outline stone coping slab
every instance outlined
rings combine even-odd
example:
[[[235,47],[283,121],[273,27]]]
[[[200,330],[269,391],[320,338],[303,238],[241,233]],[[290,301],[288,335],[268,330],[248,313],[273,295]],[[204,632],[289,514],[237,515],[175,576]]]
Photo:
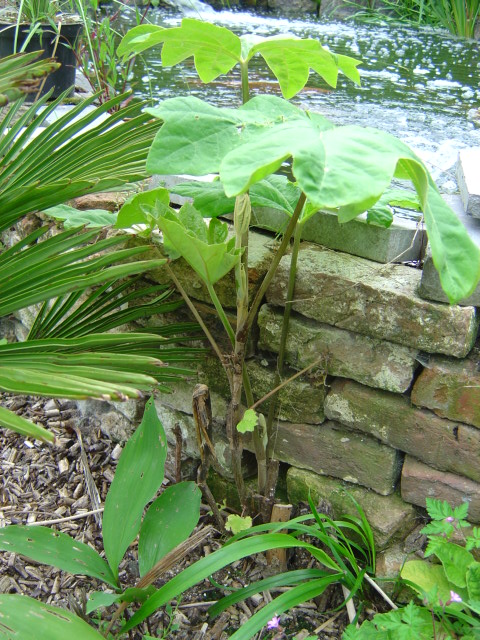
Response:
[[[380,549],[387,547],[397,540],[402,539],[416,526],[416,511],[412,505],[404,502],[397,494],[386,496],[381,496],[365,488],[346,483],[336,479],[318,475],[310,471],[291,467],[287,473],[287,488],[289,500],[293,505],[302,501],[307,502],[310,494],[315,504],[320,504],[318,511],[322,512],[322,502],[327,502],[332,508],[334,518],[339,518],[347,514],[358,517],[358,512],[351,498],[357,501],[363,510],[372,529],[376,545]]]
[[[362,384],[395,392],[404,392],[410,387],[417,364],[416,357],[418,352],[414,349],[316,322],[296,314],[291,314],[287,344],[286,362],[301,370],[322,358],[317,367],[330,375],[354,379]],[[283,316],[283,311],[269,305],[262,305],[258,316],[259,334],[258,347],[262,350],[272,351],[278,354]]]
[[[325,402],[325,414],[328,419],[336,421],[352,429],[356,429],[373,436],[394,448],[414,456],[423,462],[441,471],[448,471],[465,477],[480,483],[480,429],[441,418],[430,411],[413,407],[407,397],[383,391],[371,389],[354,382],[337,379],[333,383]]]
[[[421,222],[421,215],[411,217],[396,215],[392,224],[388,229],[367,223],[366,214],[362,214],[350,222],[339,224],[337,213],[322,211],[312,216],[305,224],[302,233],[302,240],[310,241],[329,248],[369,259],[380,263],[412,261],[421,259],[426,243],[426,232]],[[252,225],[278,232],[286,227],[289,218],[277,209],[262,207],[254,207],[252,214]]]
[[[427,497],[446,501],[455,508],[465,502],[469,504],[468,521],[475,524],[480,522],[480,483],[476,482],[454,474],[436,470],[410,456],[406,456],[402,472],[401,493],[403,500],[419,506],[425,508]]]
[[[448,299],[441,286],[439,276],[433,262],[430,246],[428,244],[423,268],[421,281],[418,290],[418,294],[423,298],[436,301],[448,303]],[[465,214],[460,197],[457,195],[443,195],[444,198],[455,212],[466,229],[469,235],[479,248],[480,246],[480,219]],[[460,306],[480,306],[480,283],[469,297],[458,302]],[[480,172],[480,159],[478,165]]]
[[[423,300],[416,293],[421,277],[419,270],[403,265],[379,265],[370,261],[343,253],[338,253],[310,243],[303,243],[299,251],[293,309],[302,315],[330,325],[430,352],[462,357],[466,356],[474,344],[479,323],[475,308],[441,304]],[[286,297],[290,257],[284,255],[267,294],[267,301],[273,305],[284,306]]]
[[[480,176],[479,172],[480,162],[480,147],[472,147],[460,150],[459,155],[456,174],[460,192],[465,212],[473,217],[480,218]]]

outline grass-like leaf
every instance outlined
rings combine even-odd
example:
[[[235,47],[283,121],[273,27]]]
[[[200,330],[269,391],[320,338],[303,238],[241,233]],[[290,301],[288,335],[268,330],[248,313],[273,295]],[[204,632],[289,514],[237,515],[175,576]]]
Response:
[[[145,506],[154,496],[163,481],[167,446],[166,436],[157,415],[153,398],[147,402],[142,422],[126,445],[120,458],[114,478],[106,499],[103,520],[103,530],[104,546],[110,567],[116,578],[118,577],[118,567],[128,546],[135,538],[139,532],[141,519]]]
[[[64,640],[68,638],[78,638],[84,640],[102,640],[103,636],[82,619],[67,610],[53,606],[20,594],[0,594],[0,614],[2,633],[5,638],[19,640],[31,640],[33,633],[36,640]]]
[[[117,581],[106,562],[89,546],[72,538],[66,534],[44,526],[31,526],[12,525],[0,529],[0,549],[24,555],[38,562],[58,567],[63,570],[78,575],[88,575],[108,584],[114,588],[118,587]]]
[[[241,558],[273,549],[301,547],[307,550],[315,556],[319,549],[310,544],[297,540],[288,534],[276,533],[262,535],[240,540],[228,545],[201,559],[187,568],[154,593],[123,627],[120,632],[126,632],[144,620],[160,607],[217,571]],[[337,572],[339,568],[325,553],[325,565]]]
[[[53,442],[55,438],[53,434],[47,430],[3,407],[0,407],[0,426],[14,431],[24,436],[34,438],[46,442]]]

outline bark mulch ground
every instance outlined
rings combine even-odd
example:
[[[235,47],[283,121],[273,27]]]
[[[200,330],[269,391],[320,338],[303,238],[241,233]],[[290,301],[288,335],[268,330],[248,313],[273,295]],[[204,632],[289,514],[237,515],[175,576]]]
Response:
[[[99,431],[82,430],[72,402],[3,395],[0,399],[0,404],[49,428],[56,436],[55,446],[29,440],[6,430],[0,430],[0,527],[12,524],[49,525],[102,552],[101,507],[115,472],[115,468],[122,449]],[[207,580],[185,594],[181,600],[152,616],[147,624],[131,632],[129,639],[140,640],[147,634],[157,638],[171,638],[177,640],[225,640],[274,594],[260,594],[228,609],[215,620],[208,618],[208,606],[224,594],[217,586]],[[0,593],[21,593],[84,615],[86,598],[92,591],[105,589],[98,581],[89,577],[72,575],[50,566],[41,565],[15,553],[0,552]],[[310,635],[323,640],[340,638],[347,621],[345,610],[333,613],[333,609],[343,601],[340,587],[334,587],[314,602],[309,602],[281,616],[282,630],[260,632],[256,638],[294,639],[302,640]],[[261,554],[235,563],[215,576],[216,583],[235,590],[263,577],[266,560]],[[212,525],[206,508],[196,531],[205,530],[208,534],[201,544],[181,558],[176,565],[154,584],[159,586],[184,567],[221,546],[222,538]],[[120,578],[124,586],[134,586],[138,579],[135,545],[131,545],[121,566]],[[305,559],[298,556],[290,561],[294,568],[305,568]],[[113,615],[113,606],[103,614],[103,624]],[[98,619],[92,614],[89,619],[92,624],[98,624]]]

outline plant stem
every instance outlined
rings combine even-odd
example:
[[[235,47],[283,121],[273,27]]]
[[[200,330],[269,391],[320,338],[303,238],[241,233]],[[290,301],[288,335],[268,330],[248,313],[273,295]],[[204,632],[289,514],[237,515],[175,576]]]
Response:
[[[249,101],[250,97],[249,85],[248,72],[248,64],[246,61],[242,60],[240,63],[241,76],[242,90],[242,103],[244,104]]]
[[[274,276],[279,263],[285,253],[302,211],[307,197],[302,193],[298,201],[294,212],[285,231],[282,241],[273,258],[268,271],[264,278],[260,287],[257,292],[254,300],[250,309],[243,330],[248,334],[248,328],[252,325],[264,296]]]
[[[225,359],[217,343],[206,326],[198,311],[168,263],[165,263],[165,268],[178,290],[184,300],[194,316],[211,345],[213,349],[223,366],[230,381],[230,370],[225,365]]]
[[[213,287],[210,283],[206,283],[207,288],[211,299],[214,305],[218,315],[230,340],[233,348],[235,345],[235,334],[222,306],[215,291]]]
[[[303,226],[302,224],[297,224],[294,235],[294,241],[290,264],[288,285],[282,327],[279,349],[277,360],[277,367],[274,385],[275,389],[280,384],[283,373],[287,339],[289,327],[289,323],[294,296],[294,291],[296,276],[297,261]],[[278,395],[276,394],[270,403],[267,421],[267,434],[268,438],[267,457],[267,461],[271,458],[273,442],[272,436],[273,424],[277,409],[278,401]]]
[[[246,508],[246,493],[242,470],[242,459],[243,447],[240,434],[236,428],[240,420],[240,413],[242,390],[243,362],[244,358],[243,351],[237,347],[236,337],[224,310],[212,285],[207,283],[207,288],[218,315],[229,337],[234,349],[230,363],[225,363],[225,368],[229,370],[229,379],[231,399],[226,419],[226,431],[232,459],[232,470],[240,502],[242,507]]]

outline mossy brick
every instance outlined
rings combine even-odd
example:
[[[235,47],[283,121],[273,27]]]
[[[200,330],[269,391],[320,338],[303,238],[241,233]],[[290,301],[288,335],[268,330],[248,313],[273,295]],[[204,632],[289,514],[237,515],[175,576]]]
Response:
[[[480,483],[465,478],[454,474],[434,469],[410,456],[406,456],[402,471],[401,488],[402,498],[406,501],[424,508],[426,504],[426,498],[433,498],[445,501],[455,507],[468,502],[468,519],[472,524],[480,523]]]
[[[273,436],[274,446],[272,455],[277,459],[296,467],[310,470],[322,475],[331,476],[370,488],[382,495],[392,494],[400,476],[403,457],[399,452],[367,435],[347,429],[335,422],[326,422],[320,425],[292,424],[278,421],[274,426]],[[251,440],[247,440],[245,446],[253,450]]]
[[[271,263],[277,243],[273,237],[260,232],[250,231],[249,236],[249,267],[248,271],[249,283],[249,297],[251,301],[256,293]],[[210,296],[204,283],[182,257],[170,263],[170,267],[189,296],[195,300],[210,303]],[[214,285],[218,297],[222,305],[226,308],[234,309],[236,305],[236,294],[234,269]],[[160,258],[165,257],[161,237],[155,234],[149,239],[149,243],[153,245],[150,251],[143,255],[141,259]],[[148,277],[159,284],[171,284],[167,270],[161,267],[149,272]],[[135,245],[145,243],[143,239],[137,237],[130,242]],[[231,235],[233,226],[229,225]]]
[[[412,406],[408,397],[379,390],[374,390],[354,382],[337,379],[333,383],[325,402],[325,414],[330,419],[373,436],[391,446],[414,456],[423,462],[439,470],[452,472],[471,479],[480,483],[480,429],[439,417],[432,412]]]
[[[287,346],[286,361],[294,367],[302,369],[322,358],[318,366],[330,375],[354,379],[362,384],[395,392],[404,392],[410,387],[417,364],[416,358],[417,350],[407,347],[316,322],[294,313],[290,320]],[[258,348],[278,353],[283,316],[282,311],[269,305],[263,305],[258,316],[259,334]]]
[[[419,297],[416,292],[421,276],[421,271],[402,265],[379,265],[365,259],[333,251],[305,242],[299,252],[293,310],[316,321],[429,352],[464,357],[473,346],[478,328],[478,321],[475,308],[430,302]],[[273,305],[285,306],[290,260],[290,256],[283,257],[267,294],[267,301]]]
[[[324,385],[314,386],[302,379],[296,378],[280,389],[278,393],[278,416],[281,420],[304,422],[314,424],[319,424],[324,421],[323,405],[326,392]],[[275,365],[263,359],[255,358],[245,361],[251,384],[254,400],[258,401],[273,389],[275,385]],[[210,390],[228,399],[230,392],[227,378],[218,360],[214,358],[208,358],[200,363],[200,380],[209,386]],[[259,406],[258,410],[264,413],[268,413],[269,401],[267,400]],[[286,380],[296,372],[287,369],[282,379]]]
[[[339,480],[294,467],[290,467],[287,473],[287,486],[289,501],[296,504],[302,501],[307,502],[310,494],[315,504],[325,500],[331,504],[334,518],[340,518],[344,515],[358,516],[358,512],[351,498],[355,500],[363,510],[372,529],[377,549],[382,549],[392,544],[397,540],[405,538],[416,525],[416,513],[413,506],[403,501],[397,494],[382,496],[365,488],[346,483]]]
[[[480,428],[480,388],[479,351],[477,346],[468,357],[462,360],[438,356],[432,356],[421,359],[424,368],[416,381],[411,394],[412,402],[416,405],[433,410],[438,415],[453,420],[473,425]]]

